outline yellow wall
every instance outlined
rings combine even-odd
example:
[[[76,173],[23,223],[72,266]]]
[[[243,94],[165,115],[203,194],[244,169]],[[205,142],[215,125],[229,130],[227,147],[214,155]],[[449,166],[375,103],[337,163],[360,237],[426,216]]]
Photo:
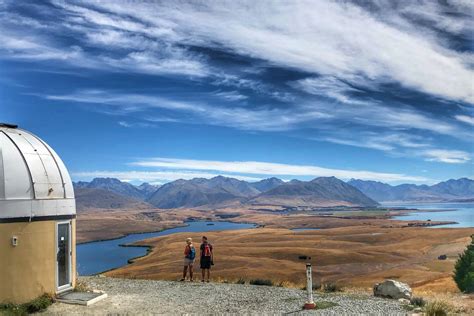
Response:
[[[55,294],[56,290],[56,221],[36,221],[38,222],[4,223],[0,223],[0,302],[4,302],[21,303],[29,301],[45,293]],[[72,220],[72,270],[73,286],[75,286],[76,267],[75,234],[75,220]],[[11,243],[12,236],[18,236],[18,246],[13,247]]]

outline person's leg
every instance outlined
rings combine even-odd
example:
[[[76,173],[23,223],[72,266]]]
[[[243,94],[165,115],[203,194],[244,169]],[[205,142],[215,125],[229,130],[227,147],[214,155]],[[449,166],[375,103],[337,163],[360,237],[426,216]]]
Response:
[[[210,278],[210,269],[206,269],[207,275],[207,282],[209,282]]]
[[[205,269],[201,268],[202,278],[202,280],[200,281],[204,282],[205,280]]]
[[[189,270],[190,280],[193,281],[193,264],[190,264],[189,266]]]
[[[189,268],[185,265],[183,269],[183,275],[182,280],[183,282],[186,278],[187,272],[187,268]]]

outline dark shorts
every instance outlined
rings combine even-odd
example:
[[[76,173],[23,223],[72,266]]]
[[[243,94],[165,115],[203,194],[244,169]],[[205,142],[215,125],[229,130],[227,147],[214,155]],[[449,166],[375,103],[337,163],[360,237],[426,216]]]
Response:
[[[205,257],[204,255],[200,260],[200,268],[203,269],[210,269],[211,267],[211,257],[209,256]]]

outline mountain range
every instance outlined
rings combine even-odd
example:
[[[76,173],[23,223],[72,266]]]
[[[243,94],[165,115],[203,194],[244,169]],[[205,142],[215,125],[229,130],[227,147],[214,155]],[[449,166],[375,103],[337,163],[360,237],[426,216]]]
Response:
[[[150,207],[167,208],[194,207],[207,206],[216,207],[239,204],[266,204],[292,206],[311,206],[315,207],[336,206],[374,206],[381,202],[393,201],[402,202],[425,202],[458,201],[474,198],[474,181],[466,178],[445,181],[431,186],[425,185],[404,184],[395,186],[380,182],[353,179],[345,182],[334,177],[321,177],[308,181],[293,180],[286,182],[274,177],[255,182],[249,182],[227,177],[219,176],[210,179],[198,178],[187,180],[182,179],[170,182],[160,186],[144,183],[138,186],[112,178],[96,178],[89,182],[75,182],[74,186],[76,193],[78,209],[89,208],[145,208]]]
[[[152,208],[153,206],[141,200],[137,199],[100,188],[93,188],[75,187],[76,206],[78,211],[84,211],[90,209],[141,209]]]
[[[147,199],[149,203],[157,207],[163,208],[192,207],[206,205],[217,205],[234,201],[238,201],[247,198],[258,195],[260,191],[248,182],[222,176],[218,176],[210,179],[198,178],[187,180],[179,180],[168,183],[159,188],[156,192]]]
[[[294,205],[305,206],[376,206],[378,203],[365,195],[354,187],[334,177],[320,177],[309,181],[303,181],[295,180],[279,185],[260,194],[248,201],[249,203],[264,204]]]
[[[394,201],[427,202],[442,202],[468,200],[474,198],[474,180],[466,178],[461,178],[456,180],[452,179],[429,186],[429,185],[404,184],[393,186],[382,182],[351,179],[348,183],[358,189],[370,198],[380,202]]]
[[[101,189],[115,193],[121,195],[133,198],[139,200],[144,200],[151,194],[157,190],[159,186],[155,186],[147,183],[143,183],[139,187],[129,183],[120,181],[119,179],[113,178],[95,178],[90,182],[84,182],[82,181],[73,183],[75,188]]]

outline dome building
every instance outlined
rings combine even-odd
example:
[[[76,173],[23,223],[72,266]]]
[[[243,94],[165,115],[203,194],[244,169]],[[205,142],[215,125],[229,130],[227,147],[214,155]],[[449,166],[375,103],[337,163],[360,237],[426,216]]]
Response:
[[[0,123],[0,303],[4,302],[21,303],[29,301],[45,293],[57,294],[74,288],[76,271],[75,260],[75,221],[76,213],[73,186],[67,170],[60,158],[48,145],[36,136],[13,125]]]

